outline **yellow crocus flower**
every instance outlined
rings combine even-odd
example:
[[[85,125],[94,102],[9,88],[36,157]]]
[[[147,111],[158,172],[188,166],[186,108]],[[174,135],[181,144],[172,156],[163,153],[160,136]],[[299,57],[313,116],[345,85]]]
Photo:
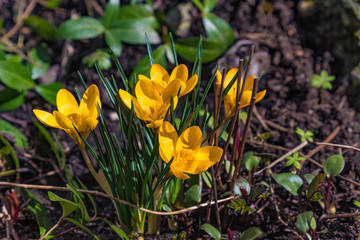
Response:
[[[135,112],[137,117],[147,123],[147,127],[154,129],[160,127],[170,106],[171,95],[173,97],[173,93],[179,91],[180,84],[179,80],[174,81],[169,84],[164,88],[163,92],[159,92],[159,90],[152,84],[150,80],[140,79],[135,87],[135,97],[120,88],[119,93],[120,97],[127,108],[131,109],[133,103]],[[174,108],[177,102],[174,101]]]
[[[186,129],[179,137],[174,127],[168,122],[165,120],[159,129],[159,153],[161,158],[167,163],[173,158],[170,168],[172,174],[181,179],[187,179],[191,177],[184,173],[193,174],[199,174],[205,171],[214,164],[221,158],[223,151],[220,147],[210,146],[201,147],[202,137],[202,132],[198,126],[193,126]]]
[[[143,75],[139,74],[139,80],[147,80],[152,82],[157,89],[161,94],[165,90],[168,85],[174,81],[179,81],[181,89],[179,97],[181,97],[193,90],[198,81],[198,77],[195,73],[189,80],[188,77],[188,68],[183,64],[176,66],[170,75],[161,65],[157,64],[153,64],[150,71],[150,79]],[[173,92],[172,95],[177,97],[178,92]]]
[[[236,98],[237,84],[238,78],[236,80],[225,97],[224,99],[225,113],[225,118],[230,118],[235,114],[236,102]],[[253,81],[256,76],[252,75],[247,78],[245,84],[243,94],[240,103],[240,108],[246,107],[250,104],[253,88]],[[224,91],[233,78],[238,72],[238,68],[234,68],[227,72],[224,82],[223,87]],[[256,103],[262,100],[266,94],[266,90],[256,93]],[[217,78],[219,89],[220,94],[220,88],[222,80],[222,74],[217,70]],[[241,90],[243,84],[243,80],[241,78],[240,89]]]
[[[59,90],[56,97],[56,100],[58,111],[53,111],[52,114],[41,110],[35,109],[33,111],[38,120],[44,124],[51,127],[62,129],[68,133],[80,146],[85,146],[82,140],[76,131],[73,125],[74,124],[84,139],[87,139],[89,135],[96,127],[98,123],[97,119],[99,115],[97,104],[101,107],[100,97],[99,90],[97,86],[93,84],[86,90],[81,100],[80,106],[74,97],[70,92],[65,89]]]

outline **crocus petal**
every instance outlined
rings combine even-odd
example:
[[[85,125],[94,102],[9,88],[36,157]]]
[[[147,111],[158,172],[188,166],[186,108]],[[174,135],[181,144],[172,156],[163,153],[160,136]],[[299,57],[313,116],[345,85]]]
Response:
[[[150,105],[149,100],[150,99],[158,101],[161,97],[160,93],[150,80],[139,80],[135,87],[135,91],[136,97],[141,105],[144,106],[144,103],[147,107],[148,106]]]
[[[211,166],[215,164],[215,163],[219,161],[222,155],[223,151],[220,147],[210,146],[206,146],[201,148],[196,152],[193,161],[197,162],[197,166],[195,170],[192,172],[188,172],[192,174],[197,174],[201,173],[205,171]]]
[[[123,102],[126,106],[126,107],[130,109],[132,108],[132,104],[133,102],[135,112],[138,118],[143,120],[146,121],[151,121],[151,119],[146,113],[143,109],[142,107],[137,100],[137,99],[127,92],[121,89],[120,88],[119,93],[120,97]]]
[[[190,78],[187,82],[186,85],[186,87],[183,91],[183,87],[181,90],[180,97],[184,96],[185,95],[191,91],[193,90],[193,89],[196,85],[198,81],[198,77],[196,74]]]
[[[266,93],[266,90],[263,90],[263,91],[256,93],[256,102],[255,100],[256,103],[262,100],[264,97]]]
[[[194,126],[187,128],[180,136],[176,144],[176,153],[182,155],[186,154],[184,153],[186,152],[182,153],[182,151],[197,151],[200,147],[202,139],[202,133],[199,127],[197,126]]]
[[[57,108],[58,106],[58,111],[67,116],[71,114],[78,114],[79,112],[79,107],[77,102],[73,95],[68,91],[65,89],[60,89],[57,94],[56,98]]]
[[[236,68],[235,68],[231,69],[231,70],[227,72],[225,79],[223,88],[225,89],[234,77],[238,72],[238,69]],[[235,82],[233,86],[236,86]]]
[[[169,79],[169,75],[167,71],[159,64],[153,64],[150,71],[150,77],[152,81],[156,81],[162,84],[163,83],[168,83]]]
[[[171,96],[176,97],[179,91],[181,83],[180,80],[176,79],[172,81],[166,86],[166,87],[162,93],[162,101],[165,103],[170,102]],[[177,103],[175,105],[175,100],[174,103],[175,107]]]
[[[62,128],[58,123],[55,118],[52,114],[45,111],[40,110],[36,109],[33,110],[33,111],[35,115],[41,123],[45,124],[45,125],[56,128]]]
[[[175,129],[170,122],[164,121],[159,129],[159,152],[162,159],[167,163],[170,161],[172,157],[174,157],[175,152],[175,147],[177,140],[178,142],[178,137],[177,133]]]
[[[139,81],[140,80],[149,80],[150,82],[150,80],[147,76],[140,74],[138,76]]]
[[[94,109],[96,109],[95,113],[96,113],[98,108],[97,105],[98,103],[101,109],[101,107],[100,96],[98,87],[94,84],[90,85],[92,86],[89,86],[83,95],[82,99],[81,100],[79,108],[81,115],[89,115],[89,113],[94,111]]]
[[[247,78],[245,84],[244,91],[252,91],[254,83],[254,78],[257,76],[251,75],[248,77]]]
[[[152,121],[146,125],[148,128],[156,129],[160,127],[162,125],[163,121],[163,119],[159,119],[159,120]]]
[[[189,179],[190,177],[186,174],[182,173],[184,172],[179,171],[176,169],[171,167],[171,164],[170,167],[172,173],[173,173],[175,177],[185,180],[185,179]]]
[[[252,93],[252,91],[244,91],[241,99],[240,108],[242,108],[248,106],[250,104]]]
[[[56,120],[60,126],[64,129],[74,129],[73,123],[70,119],[60,112],[56,111],[54,111],[53,114]]]
[[[132,103],[131,105],[132,99],[132,95],[125,91],[121,89],[119,89],[119,95],[121,99],[128,109],[131,109],[132,107]]]
[[[181,64],[177,66],[176,66],[172,72],[170,77],[170,81],[171,81],[177,78],[184,82],[186,82],[188,79],[188,69],[185,64]]]

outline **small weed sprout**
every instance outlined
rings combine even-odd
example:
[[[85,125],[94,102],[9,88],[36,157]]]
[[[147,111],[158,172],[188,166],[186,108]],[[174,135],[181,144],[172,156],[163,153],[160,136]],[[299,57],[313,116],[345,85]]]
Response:
[[[314,136],[313,132],[309,130],[305,131],[304,130],[300,128],[296,128],[295,133],[297,133],[300,137],[300,141],[303,142],[306,140],[310,142],[313,142],[313,138],[312,137]]]
[[[299,156],[299,153],[298,152],[294,152],[293,156],[287,156],[286,159],[288,160],[285,165],[286,165],[286,167],[292,166],[292,167],[297,169],[300,170],[301,168],[300,160],[301,161],[303,161],[307,159],[304,157]]]
[[[331,90],[332,88],[332,81],[336,80],[335,79],[335,76],[331,75],[328,75],[328,73],[326,70],[322,70],[320,74],[321,75],[315,74],[314,74],[311,80],[311,83],[313,87],[322,89],[321,90],[320,96],[321,100],[321,103],[323,103],[324,99],[325,90]]]

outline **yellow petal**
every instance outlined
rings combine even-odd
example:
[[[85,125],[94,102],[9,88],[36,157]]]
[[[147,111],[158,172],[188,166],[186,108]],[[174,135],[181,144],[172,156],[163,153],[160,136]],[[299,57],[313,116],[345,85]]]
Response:
[[[150,123],[149,122],[146,126],[149,128],[155,129],[159,128],[162,124],[163,123],[163,119],[158,119],[160,120],[154,120],[156,121],[151,120]]]
[[[264,90],[262,91],[257,93],[256,96],[256,103],[262,100],[264,97],[266,93],[266,90]]]
[[[150,77],[152,81],[156,81],[162,84],[164,83],[165,84],[169,82],[169,75],[167,71],[159,64],[153,64],[150,71]]]
[[[181,83],[179,79],[176,79],[172,81],[167,85],[162,94],[162,101],[165,103],[171,102],[170,101],[172,95],[174,99],[176,97],[179,91]],[[174,100],[174,104],[175,106],[175,102]]]
[[[222,79],[222,75],[220,71],[218,69],[216,73],[216,74],[218,85],[218,95],[220,95],[220,90]],[[225,85],[224,84],[223,89],[225,89]]]
[[[96,113],[98,113],[98,109],[97,105],[98,103],[101,109],[101,107],[100,96],[98,87],[94,84],[92,84],[92,85],[88,87],[83,96],[80,103],[79,110],[82,116],[83,115],[87,115],[87,117],[90,113],[90,112],[94,113],[95,110],[95,114],[92,114],[92,118],[96,116],[97,119]]]
[[[189,179],[190,177],[186,174],[184,174],[184,173],[180,171],[175,168],[174,168],[170,165],[171,172],[173,173],[175,177],[185,180],[185,179]]]
[[[157,100],[161,99],[161,96],[159,92],[152,82],[153,81],[147,80],[139,80],[135,87],[135,91],[136,97],[141,105],[144,106],[145,103],[147,107],[149,104],[148,99]]]
[[[159,152],[162,159],[167,163],[174,157],[175,146],[178,139],[178,135],[175,129],[170,122],[164,121],[159,129]]]
[[[180,97],[184,96],[185,95],[191,91],[193,90],[193,89],[196,85],[198,81],[198,77],[196,74],[190,78],[187,82],[186,85],[186,87],[183,91],[183,87],[181,90]]]
[[[53,114],[56,120],[60,126],[64,129],[74,129],[73,123],[70,119],[60,112],[56,111],[54,111]]]
[[[244,91],[252,91],[254,82],[254,78],[257,76],[251,75],[248,77],[247,78],[245,84]]]
[[[33,111],[35,115],[41,123],[42,123],[48,126],[56,128],[60,128],[61,130],[62,126],[61,128],[60,126],[52,114],[48,113],[48,112],[36,109],[33,110]]]
[[[231,69],[231,70],[227,72],[224,83],[224,89],[225,89],[234,77],[238,72],[238,69],[236,68],[235,68]],[[233,86],[236,86],[235,82]]]
[[[181,80],[182,82],[186,82],[188,79],[188,68],[183,64],[179,64],[181,65],[176,66],[172,72],[170,77],[170,81],[171,81],[177,78]]]
[[[131,105],[132,99],[132,95],[125,91],[121,89],[119,89],[119,95],[121,99],[127,108],[130,109],[132,108],[132,103]]]
[[[140,74],[138,76],[139,81],[140,80],[149,80],[150,82],[150,80],[147,76]]]
[[[133,103],[135,112],[138,118],[143,120],[146,121],[150,121],[152,120],[146,113],[135,97],[134,97],[127,92],[121,89],[120,88],[119,93],[120,97],[124,104],[130,109],[132,108],[132,101]]]
[[[60,89],[57,94],[56,99],[58,110],[60,112],[66,116],[73,114],[78,114],[79,112],[79,107],[77,102],[73,95],[68,91],[65,89]]]
[[[194,151],[196,152],[200,147],[202,139],[202,133],[199,127],[197,126],[192,126],[185,130],[180,136],[176,144],[176,153],[182,155],[186,155],[190,154],[186,152],[187,151]],[[185,152],[181,152],[181,151],[186,151]]]
[[[219,161],[222,155],[223,151],[220,147],[211,146],[207,146],[200,148],[196,153],[193,160],[197,162],[197,166],[196,169],[190,174],[199,174],[205,171],[211,166],[215,164],[215,163]]]

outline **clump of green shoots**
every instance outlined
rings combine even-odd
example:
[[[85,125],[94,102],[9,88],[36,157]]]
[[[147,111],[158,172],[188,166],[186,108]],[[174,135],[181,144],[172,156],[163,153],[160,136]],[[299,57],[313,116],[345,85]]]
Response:
[[[298,152],[294,152],[293,156],[287,156],[286,159],[288,160],[285,165],[286,165],[286,167],[292,166],[295,170],[296,169],[300,170],[301,168],[300,160],[301,161],[307,160],[306,159],[306,157],[299,156],[299,153]]]
[[[311,80],[311,83],[313,87],[322,89],[321,90],[320,97],[322,103],[324,100],[325,89],[326,90],[331,90],[332,88],[332,81],[336,80],[335,79],[335,76],[331,75],[328,75],[328,73],[326,70],[322,70],[320,74],[314,74]]]
[[[312,138],[314,135],[312,131],[308,130],[304,131],[304,130],[300,128],[296,128],[295,133],[297,133],[300,137],[300,141],[302,142],[306,141],[311,142],[313,142],[313,138]]]

